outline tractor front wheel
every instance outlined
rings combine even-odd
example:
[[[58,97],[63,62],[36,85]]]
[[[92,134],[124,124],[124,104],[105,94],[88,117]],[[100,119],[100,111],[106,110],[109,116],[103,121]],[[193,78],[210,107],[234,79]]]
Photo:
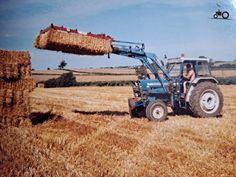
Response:
[[[151,102],[149,103],[146,109],[146,114],[147,118],[151,121],[162,121],[166,119],[167,115],[167,108],[166,104],[162,101],[161,100],[157,100],[153,102]]]
[[[223,96],[220,90],[217,85],[211,82],[202,82],[197,85],[192,92],[191,96],[190,97],[190,102],[189,102],[191,109],[193,113],[196,117],[215,117],[219,115],[222,109],[223,105]]]
[[[215,14],[213,15],[214,19],[217,19],[219,17],[217,16],[219,15]]]

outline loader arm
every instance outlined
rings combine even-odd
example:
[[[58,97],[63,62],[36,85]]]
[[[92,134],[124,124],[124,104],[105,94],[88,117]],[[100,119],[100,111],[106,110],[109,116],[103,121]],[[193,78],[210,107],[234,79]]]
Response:
[[[112,43],[112,53],[115,54],[119,55],[133,58],[139,60],[153,73],[155,77],[161,84],[165,91],[166,91],[166,88],[164,87],[163,80],[160,75],[158,71],[158,70],[162,71],[163,74],[165,79],[168,81],[172,80],[172,79],[165,67],[157,60],[157,56],[155,54],[151,53],[147,53],[144,51],[145,47],[146,46],[142,43],[140,43],[121,41],[113,40]]]

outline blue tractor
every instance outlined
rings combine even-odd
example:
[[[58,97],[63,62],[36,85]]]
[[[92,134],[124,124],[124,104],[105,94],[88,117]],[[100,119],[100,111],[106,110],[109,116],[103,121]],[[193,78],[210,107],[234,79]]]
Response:
[[[147,77],[140,80],[131,82],[134,94],[134,98],[128,99],[129,110],[131,117],[146,117],[152,121],[162,121],[166,119],[168,114],[167,106],[171,107],[175,114],[183,114],[187,112],[192,114],[196,117],[215,117],[220,115],[223,105],[223,96],[217,84],[218,82],[211,74],[209,63],[209,59],[204,57],[198,58],[188,58],[182,57],[169,59],[165,67],[163,62],[158,60],[155,54],[145,52],[145,47],[143,43],[139,43],[120,41],[113,40],[112,44],[113,54],[121,55],[124,56],[139,60],[150,70],[152,78],[148,75]],[[183,84],[184,80],[183,75],[187,64],[191,64],[192,67],[195,73],[195,79],[187,85],[187,92],[185,97],[181,97],[183,90]]]

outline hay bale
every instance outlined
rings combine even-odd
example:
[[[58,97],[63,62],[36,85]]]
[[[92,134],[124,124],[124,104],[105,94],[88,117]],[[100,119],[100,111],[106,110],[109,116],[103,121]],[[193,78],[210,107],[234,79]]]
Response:
[[[20,68],[19,71],[20,78],[30,78],[31,76],[31,66],[29,65],[22,65],[18,68]]]
[[[29,116],[30,112],[29,95],[30,91],[32,91],[35,86],[34,80],[30,78],[29,79],[9,80],[0,80],[0,122],[6,125],[10,125],[15,126],[15,122],[18,122],[18,118],[26,118]]]
[[[11,106],[13,102],[13,90],[9,89],[6,89],[5,98],[5,103],[6,107]]]
[[[0,49],[0,58],[1,64],[26,64],[26,65],[30,64],[30,53],[27,51],[20,51],[6,50]]]
[[[0,111],[0,123],[2,123],[5,125],[7,125],[16,126],[19,118],[28,118],[30,114],[29,94],[29,90],[14,91],[10,89],[2,89],[0,93],[0,106],[1,110]]]
[[[10,89],[2,89],[0,93],[0,101],[1,99],[0,105],[3,105],[5,107],[14,106],[16,105],[29,104],[28,99],[29,95],[29,91],[28,89],[26,90],[19,90],[15,91]]]
[[[30,59],[30,55],[28,51],[14,51],[4,50],[0,49],[0,78],[12,79],[18,78],[16,79],[25,78],[29,78],[31,74]]]
[[[51,28],[47,31],[39,34],[36,38],[34,42],[34,47],[41,49],[45,49],[57,51],[61,51],[66,53],[70,53],[82,55],[102,55],[107,54],[112,52],[111,43],[111,39],[107,39],[99,38],[82,34],[80,33],[72,33],[60,31]]]
[[[1,62],[0,67],[0,78],[8,78],[6,79],[15,78],[19,78],[19,73],[18,64],[2,64]]]
[[[18,126],[19,124],[19,120],[23,119],[27,119],[29,117],[30,113],[30,108],[28,104],[24,104],[20,105],[15,105],[11,107],[4,107],[1,113],[0,114],[0,123],[1,123],[7,126]]]
[[[39,82],[35,85],[39,88],[44,88],[45,87],[45,83],[43,82]]]
[[[0,50],[0,122],[7,126],[9,125],[14,126],[18,126],[20,121],[29,117],[30,111],[29,96],[29,92],[33,90],[35,86],[35,83],[31,76],[30,53],[26,51],[16,51]]]
[[[0,87],[1,91],[3,89],[9,89],[13,90],[13,92],[24,90],[29,90],[29,92],[33,90],[35,88],[35,84],[34,79],[30,78],[26,78],[28,79],[12,80],[0,80]]]

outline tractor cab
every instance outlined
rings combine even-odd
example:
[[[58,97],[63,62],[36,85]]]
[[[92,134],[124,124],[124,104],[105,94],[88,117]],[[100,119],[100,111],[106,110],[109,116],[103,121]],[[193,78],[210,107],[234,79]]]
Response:
[[[209,65],[209,59],[207,58],[188,58],[182,57],[178,58],[169,58],[166,66],[172,78],[175,78],[182,77],[184,72],[186,72],[186,65],[189,64],[191,65],[195,73],[196,77],[212,76],[211,75],[211,73]]]
[[[183,91],[183,83],[185,80],[183,76],[187,71],[186,70],[188,64],[190,64],[190,65],[193,70],[195,74],[195,80],[212,77],[211,74],[209,63],[209,59],[204,57],[200,58],[188,58],[182,57],[178,58],[169,58],[166,66],[169,73],[173,79],[176,86],[176,92],[178,93],[182,93]],[[190,86],[190,84],[189,83],[188,86],[188,90]]]

